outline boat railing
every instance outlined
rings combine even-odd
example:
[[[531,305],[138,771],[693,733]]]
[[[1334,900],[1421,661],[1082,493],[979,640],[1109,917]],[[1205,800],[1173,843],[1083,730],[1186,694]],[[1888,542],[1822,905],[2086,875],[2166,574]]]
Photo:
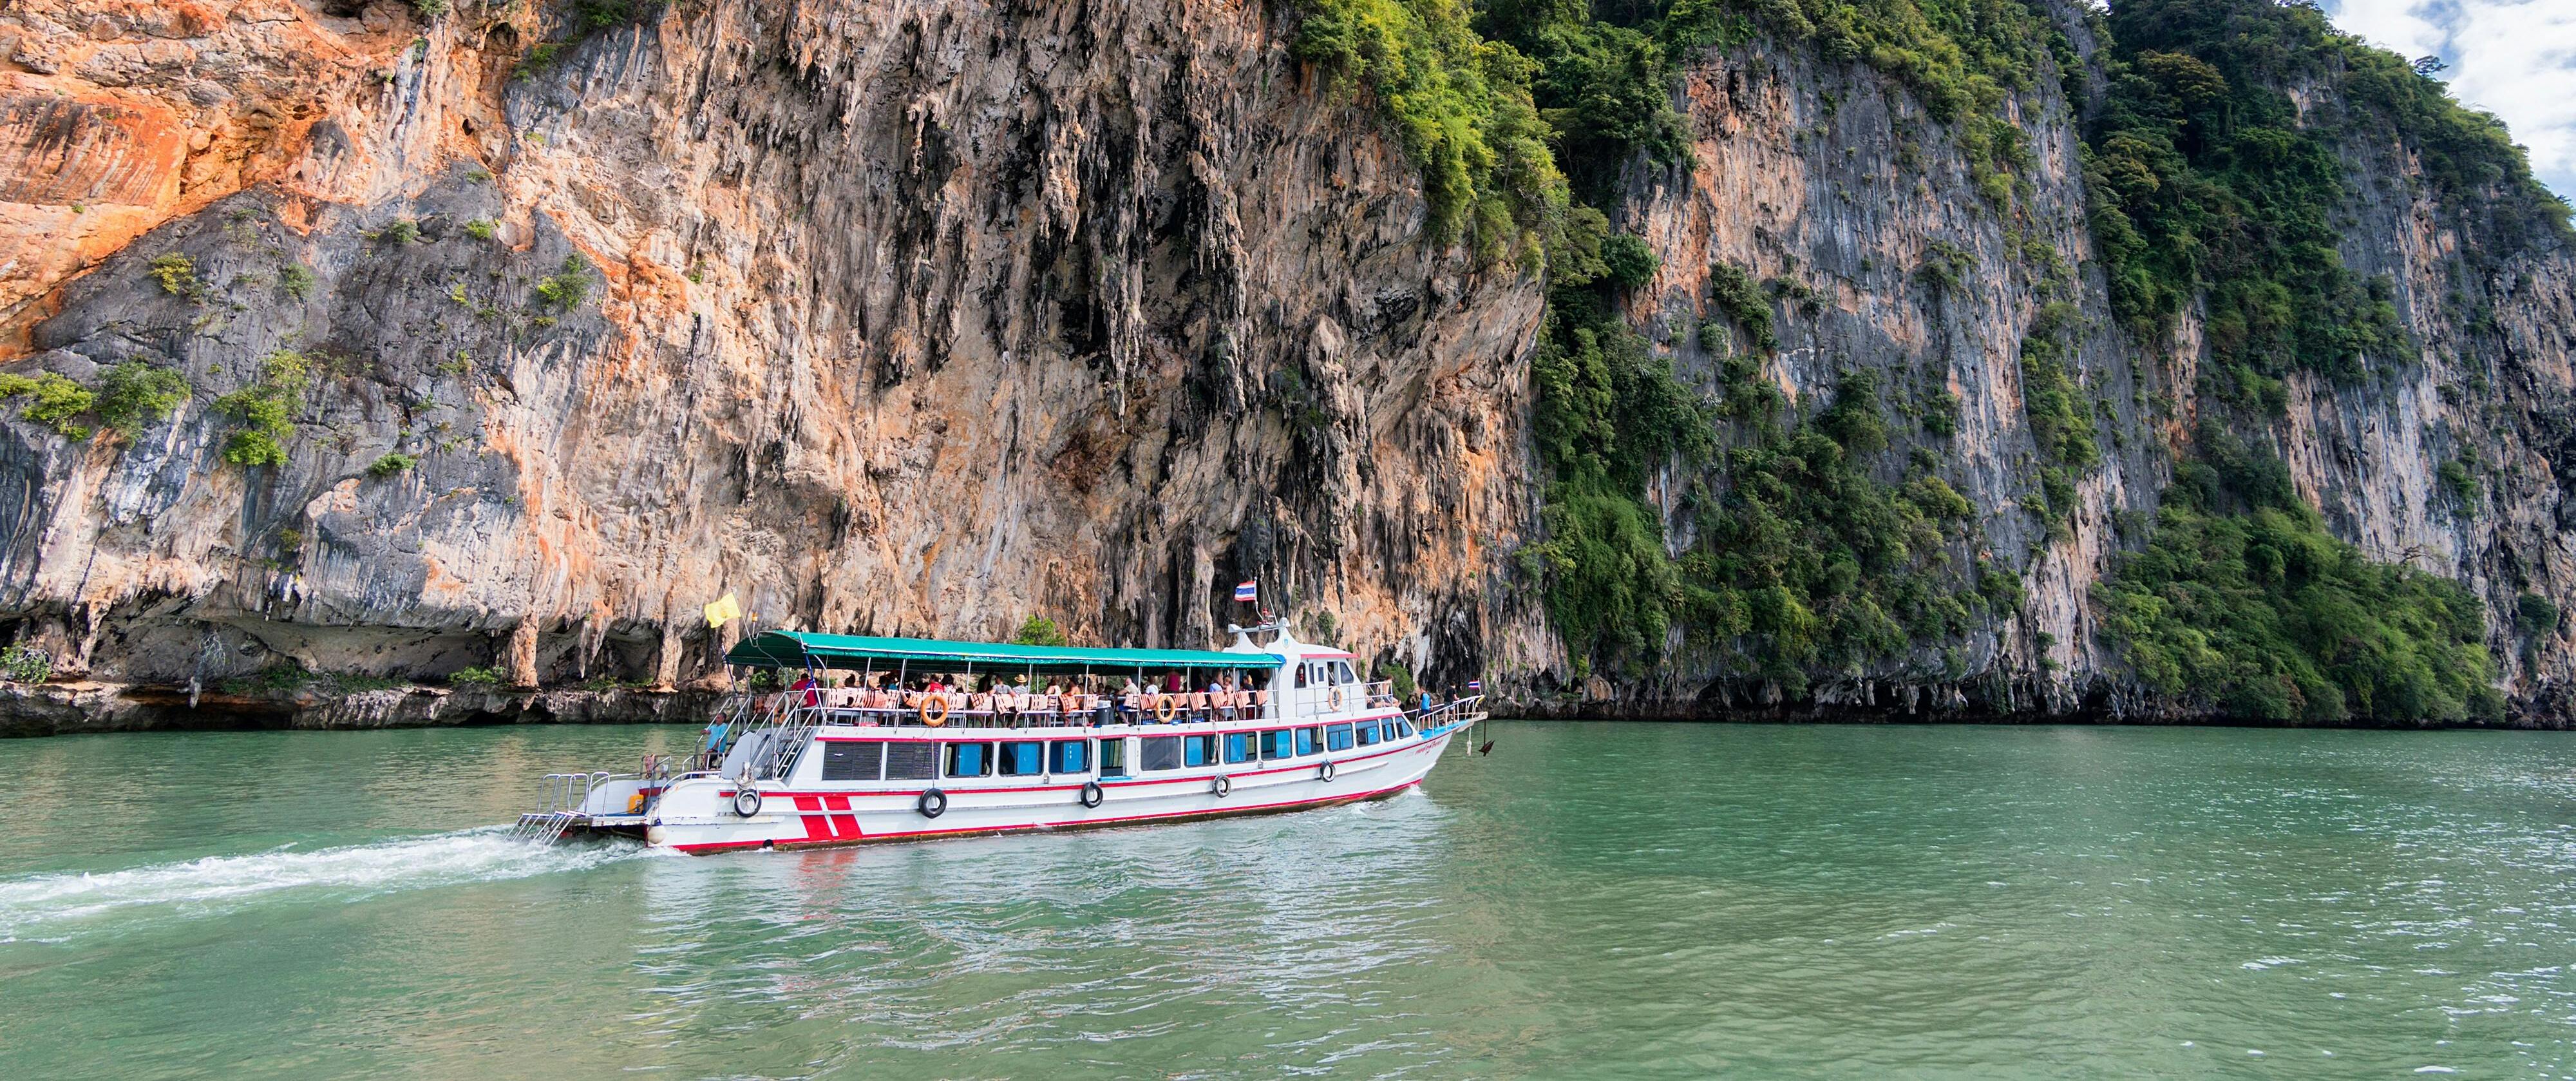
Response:
[[[1397,697],[1393,688],[1392,679],[1362,684],[1368,706],[1375,708],[1397,705]]]
[[[879,727],[936,727],[1015,730],[1038,728],[1093,727],[1118,723],[1267,720],[1277,716],[1272,691],[1052,695],[997,692],[883,692],[852,688],[811,688],[750,695],[734,715],[753,719],[744,731],[760,730],[771,725],[807,726],[825,724]]]
[[[1419,729],[1430,729],[1483,722],[1488,716],[1481,708],[1483,695],[1478,694],[1429,705],[1417,711],[1415,726]]]

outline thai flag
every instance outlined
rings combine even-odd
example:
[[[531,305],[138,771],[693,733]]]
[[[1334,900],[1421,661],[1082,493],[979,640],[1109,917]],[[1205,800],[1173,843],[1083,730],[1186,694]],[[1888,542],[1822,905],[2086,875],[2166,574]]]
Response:
[[[1466,686],[1470,692],[1481,692],[1482,688],[1482,684],[1480,679],[1471,679]]]
[[[1253,602],[1257,600],[1257,589],[1255,581],[1249,580],[1239,583],[1234,589],[1234,599],[1239,602]]]

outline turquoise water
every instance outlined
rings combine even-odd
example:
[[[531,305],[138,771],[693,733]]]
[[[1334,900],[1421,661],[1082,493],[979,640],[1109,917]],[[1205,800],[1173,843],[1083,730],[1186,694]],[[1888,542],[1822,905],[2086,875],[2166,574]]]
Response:
[[[677,728],[555,728],[76,737],[3,743],[21,771],[0,812],[0,1076],[11,1077],[827,1077],[848,1078],[2171,1077],[2566,1076],[2576,1072],[2576,737],[2528,733],[2397,733],[2160,729],[1502,724],[1490,758],[1451,754],[1421,792],[1358,807],[1206,824],[803,853],[681,858],[610,847],[531,851],[497,836],[547,768],[618,763],[688,742]]]

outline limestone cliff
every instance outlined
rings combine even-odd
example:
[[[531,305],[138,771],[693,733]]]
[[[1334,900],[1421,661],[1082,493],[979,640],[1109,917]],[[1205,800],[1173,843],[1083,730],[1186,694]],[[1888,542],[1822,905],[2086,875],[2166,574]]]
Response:
[[[16,414],[0,432],[0,601],[10,640],[46,649],[63,684],[21,703],[17,730],[184,723],[208,702],[276,724],[450,723],[484,716],[659,716],[673,699],[573,686],[683,688],[716,672],[700,605],[731,590],[765,623],[903,634],[996,635],[1039,613],[1094,641],[1203,645],[1241,614],[1230,586],[1253,576],[1315,632],[1448,685],[1480,672],[1520,710],[1700,716],[1748,706],[1833,715],[2189,717],[2130,678],[2088,598],[2152,515],[2195,414],[2196,318],[2158,349],[2115,326],[2096,259],[2079,148],[2086,105],[2045,79],[2008,104],[2031,153],[2007,215],[1984,195],[1952,128],[1871,68],[1763,33],[1692,56],[1677,87],[1688,152],[1626,166],[1612,222],[1647,239],[1662,268],[1624,307],[1688,383],[1718,382],[1707,297],[1721,265],[1780,284],[1780,347],[1762,377],[1809,401],[1868,369],[1909,418],[1947,392],[1957,416],[1945,435],[1901,423],[1888,462],[1920,449],[1973,508],[1944,565],[2017,577],[2022,600],[1944,646],[1905,649],[1790,701],[1674,635],[1674,662],[1646,673],[1589,674],[1566,653],[1517,553],[1541,531],[1526,362],[1544,315],[1539,276],[1437,239],[1419,177],[1365,95],[1292,58],[1295,11],[1228,0],[957,4],[695,0],[598,19],[539,4],[376,0],[23,0],[0,11],[9,136],[0,152],[0,295],[17,370],[89,383],[134,360],[184,371],[191,393],[172,417],[83,441]],[[2280,445],[2301,493],[2368,554],[2462,580],[2490,607],[2490,646],[2519,723],[2565,724],[2572,657],[2557,627],[2517,631],[2510,611],[2524,592],[2576,603],[2576,556],[2561,539],[2562,484],[2576,481],[2572,262],[2562,248],[2470,273],[2461,229],[2410,177],[2403,147],[2354,150],[2346,263],[2391,279],[2420,357],[2371,382],[2294,377]],[[2019,353],[2048,297],[2071,297],[2070,355],[2103,450],[2062,517],[2044,513]],[[482,666],[558,696],[378,691],[360,704],[240,683],[281,669],[426,683]],[[297,391],[283,464],[240,463],[241,391]],[[2473,445],[2491,479],[2479,506],[2445,503],[2433,477]],[[1655,491],[1676,552],[1696,530],[1685,477]],[[268,377],[281,353],[311,369],[301,387]]]
[[[1626,310],[1687,383],[1719,396],[1721,359],[1744,348],[1740,336],[1693,336],[1691,328],[1726,319],[1710,276],[1730,269],[1771,284],[1781,344],[1760,370],[1794,402],[1825,402],[1847,372],[1870,372],[1902,417],[1879,473],[1929,472],[1964,494],[1976,513],[1937,561],[1964,582],[1967,567],[2005,566],[2021,580],[2020,603],[1953,640],[1891,651],[1794,696],[1674,630],[1666,663],[1642,679],[1594,679],[1554,694],[1541,673],[1528,693],[1555,711],[1687,716],[1726,711],[1798,716],[2207,718],[2211,714],[2140,684],[2104,627],[2095,589],[2141,541],[2205,410],[2203,311],[2191,310],[2169,336],[2125,334],[2114,318],[2089,215],[2081,131],[2099,102],[2069,101],[2065,86],[2103,92],[2093,59],[2099,23],[2062,4],[2050,12],[2070,51],[2002,107],[2029,151],[2005,198],[1980,188],[1976,154],[1885,71],[1766,35],[1698,57],[1680,85],[1690,149],[1674,165],[1632,164],[1617,219],[1653,244],[1662,269]],[[2410,145],[2395,137],[2343,140],[2342,260],[2357,276],[2390,282],[2410,347],[2362,379],[2293,372],[2278,420],[2245,434],[2286,459],[2297,493],[2367,557],[2464,583],[2482,605],[2510,723],[2566,726],[2571,657],[2560,621],[2517,625],[2518,602],[2571,597],[2566,460],[2576,259],[2563,242],[2494,253],[2475,213],[2445,205]],[[2066,366],[2100,459],[2075,471],[2072,506],[2042,490],[2047,446],[2035,431],[2024,357],[2032,337],[2071,310]],[[1653,486],[1668,547],[1679,554],[1706,525],[1708,499],[1686,470]],[[2474,463],[2489,481],[2464,498],[2436,478],[2456,462]],[[2331,81],[2294,92],[2313,113],[2342,110]],[[1956,409],[1946,425],[1909,423],[1926,412]]]
[[[130,358],[182,368],[196,394],[171,422],[78,443],[29,422],[9,426],[0,602],[64,673],[115,683],[213,682],[293,661],[311,671],[422,677],[493,663],[527,686],[612,679],[670,686],[708,675],[717,649],[697,609],[730,590],[765,624],[993,636],[1045,612],[1089,639],[1201,644],[1242,613],[1223,599],[1246,576],[1359,641],[1402,643],[1459,673],[1513,614],[1491,571],[1526,516],[1515,361],[1539,309],[1534,280],[1426,242],[1413,173],[1351,96],[1323,94],[1293,65],[1259,4],[794,4],[741,0],[680,5],[528,59],[539,11],[467,4],[430,21],[403,4],[246,2],[15,8],[12,265],[30,366],[84,379]],[[316,368],[285,465],[245,467],[222,458],[233,420],[213,405],[285,349]],[[174,290],[150,266],[175,253],[194,284]]]

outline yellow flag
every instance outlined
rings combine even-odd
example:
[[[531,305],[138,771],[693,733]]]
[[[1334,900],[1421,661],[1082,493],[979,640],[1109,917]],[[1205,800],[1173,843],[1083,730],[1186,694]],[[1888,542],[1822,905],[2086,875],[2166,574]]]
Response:
[[[704,607],[704,614],[711,628],[719,628],[727,621],[742,617],[742,612],[734,594],[729,592],[718,600]]]

